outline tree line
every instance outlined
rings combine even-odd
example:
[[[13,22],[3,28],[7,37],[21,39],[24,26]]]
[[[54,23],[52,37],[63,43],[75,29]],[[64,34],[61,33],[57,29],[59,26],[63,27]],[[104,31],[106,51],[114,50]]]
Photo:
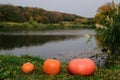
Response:
[[[77,15],[65,13],[63,13],[52,11],[48,11],[40,8],[34,7],[26,7],[18,6],[8,5],[10,4],[4,5],[0,4],[0,21],[5,21],[10,22],[8,21],[13,22],[30,22],[35,21],[39,23],[58,23],[64,21],[74,21],[78,19],[82,18],[84,18]]]

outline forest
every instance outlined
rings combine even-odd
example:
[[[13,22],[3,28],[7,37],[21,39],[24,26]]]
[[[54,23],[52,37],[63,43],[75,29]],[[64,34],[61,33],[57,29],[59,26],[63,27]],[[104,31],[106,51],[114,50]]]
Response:
[[[8,4],[5,5],[1,4],[0,5],[0,27],[2,31],[14,31],[29,30],[27,29],[32,30],[44,30],[48,29],[46,30],[55,29],[71,29],[75,28],[73,29],[84,28],[94,28],[94,22],[93,18],[88,18],[80,16],[73,14],[65,13],[54,11],[48,11],[41,8],[33,7],[28,7],[16,6]]]
[[[26,22],[37,21],[39,23],[58,23],[64,21],[69,21],[67,22],[72,21],[77,21],[79,22],[81,20],[81,22],[83,22],[85,21],[82,21],[84,18],[84,20],[87,18],[83,17],[73,14],[64,13],[53,11],[48,11],[41,8],[33,7],[29,7],[15,6],[11,5],[7,4],[9,5],[0,5],[0,21],[16,22]]]

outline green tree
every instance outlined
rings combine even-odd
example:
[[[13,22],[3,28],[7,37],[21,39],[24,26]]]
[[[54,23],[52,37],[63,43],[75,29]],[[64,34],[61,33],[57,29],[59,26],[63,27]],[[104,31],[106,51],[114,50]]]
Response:
[[[22,22],[22,16],[20,12],[20,9],[17,7],[15,7],[11,5],[3,5],[5,6],[1,6],[0,9],[0,19],[3,21],[9,21],[18,22]],[[2,15],[2,16],[1,17],[1,15]]]

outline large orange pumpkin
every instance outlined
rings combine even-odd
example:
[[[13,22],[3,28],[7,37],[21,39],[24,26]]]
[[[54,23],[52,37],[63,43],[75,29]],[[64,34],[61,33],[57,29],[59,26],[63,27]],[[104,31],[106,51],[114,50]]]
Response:
[[[25,62],[22,66],[22,71],[25,73],[29,73],[33,71],[34,69],[34,65],[32,63],[28,62],[26,64]]]
[[[61,64],[59,60],[53,59],[46,59],[43,64],[43,69],[44,73],[49,74],[51,75],[56,74],[60,72]]]
[[[74,59],[70,61],[68,65],[68,69],[71,74],[75,74],[84,76],[91,75],[93,72],[94,74],[95,68],[96,70],[96,66],[94,62],[95,61],[90,60],[92,59],[85,58],[83,59]]]

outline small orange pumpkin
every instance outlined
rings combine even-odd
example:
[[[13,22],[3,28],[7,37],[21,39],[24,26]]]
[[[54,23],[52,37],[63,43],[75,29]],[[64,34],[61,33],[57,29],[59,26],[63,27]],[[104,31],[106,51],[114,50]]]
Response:
[[[28,62],[26,64],[25,62],[22,66],[22,71],[25,73],[29,73],[33,71],[34,69],[34,65],[32,63]]]
[[[56,74],[60,72],[61,64],[59,60],[52,59],[48,59],[44,61],[43,65],[43,69],[44,73],[52,75]]]

